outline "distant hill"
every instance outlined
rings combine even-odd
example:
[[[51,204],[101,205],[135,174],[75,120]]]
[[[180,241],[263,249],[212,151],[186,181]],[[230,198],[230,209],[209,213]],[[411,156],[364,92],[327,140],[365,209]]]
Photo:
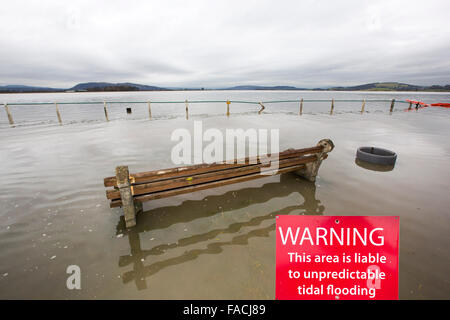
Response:
[[[82,83],[78,84],[71,88],[64,89],[58,88],[44,87],[40,87],[20,85],[12,85],[0,86],[0,93],[22,93],[53,92],[78,91],[82,92],[89,91],[95,92],[108,91],[166,91],[171,89],[169,89],[155,86],[151,86],[132,83],[118,83],[96,82],[90,82],[86,83]]]
[[[39,87],[20,85],[8,85],[4,86],[0,86],[0,93],[18,93],[39,92],[60,92],[65,91],[65,89],[61,89],[46,87]]]
[[[326,89],[314,89],[317,90],[323,90],[346,91],[450,91],[450,85],[442,86],[437,85],[429,86],[420,86],[394,82],[379,82],[377,83],[372,83],[354,86],[342,87],[334,87]]]
[[[205,90],[205,88],[187,88],[175,87],[167,88],[124,82],[126,83],[91,82],[80,83],[70,88],[66,89],[46,87],[39,87],[20,85],[12,85],[0,86],[0,93],[16,93],[39,92],[93,92],[116,91],[178,91]],[[450,92],[450,85],[443,85],[421,86],[395,82],[379,82],[353,86],[344,86],[320,88],[309,89],[290,86],[268,86],[246,85],[241,85],[227,88],[215,89],[216,90],[305,90],[309,90],[326,91],[330,90],[339,91],[423,91],[446,92]]]
[[[240,86],[236,86],[228,88],[222,89],[223,90],[306,90],[308,89],[294,87],[292,86],[266,86],[246,85],[242,85]]]
[[[328,91],[396,91],[450,91],[450,85],[441,86],[437,85],[429,86],[420,86],[407,84],[403,83],[393,82],[379,82],[373,83],[353,86],[344,86],[321,88],[317,88],[311,89],[301,88],[290,86],[266,86],[246,85],[236,86],[228,88],[220,89],[223,90],[305,90]]]
[[[67,90],[74,91],[166,91],[170,90],[170,89],[153,86],[144,85],[132,83],[118,83],[96,82],[90,82],[86,83],[81,83]]]

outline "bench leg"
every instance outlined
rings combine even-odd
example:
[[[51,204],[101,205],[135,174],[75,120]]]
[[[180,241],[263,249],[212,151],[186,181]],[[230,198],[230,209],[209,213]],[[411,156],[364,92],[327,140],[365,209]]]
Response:
[[[135,212],[136,214],[137,215],[143,212],[143,206],[142,202],[140,202],[134,201]]]
[[[317,161],[305,164],[305,167],[295,172],[298,175],[308,180],[308,181],[315,182],[318,171],[322,160],[317,160]]]
[[[120,192],[126,227],[128,228],[132,227],[136,225],[136,210],[129,179],[129,172],[127,166],[120,166],[116,168],[116,173],[117,185]]]
[[[329,152],[334,149],[334,145],[332,141],[329,139],[323,139],[318,142],[317,146],[322,146],[323,148],[322,152],[316,154],[317,158],[317,160],[313,162],[305,164],[305,167],[295,172],[298,174],[298,175],[308,180],[308,181],[315,182],[321,163],[322,163],[323,155]]]

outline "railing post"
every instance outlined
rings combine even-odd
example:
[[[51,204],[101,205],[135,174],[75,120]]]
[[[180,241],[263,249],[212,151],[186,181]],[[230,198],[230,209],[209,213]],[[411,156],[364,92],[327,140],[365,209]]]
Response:
[[[58,106],[58,105],[55,101],[55,107],[58,120],[60,125],[62,125],[62,121],[60,113]]]
[[[110,121],[109,120],[108,114],[106,101],[104,101],[104,110],[106,121]]]
[[[186,110],[186,119],[187,121],[189,117],[188,114],[188,101],[186,98],[185,102]]]
[[[334,97],[331,102],[330,116],[331,115],[333,114],[334,106]]]
[[[366,101],[364,98],[361,109],[361,114],[364,113]]]
[[[150,101],[146,102],[148,103],[148,107],[149,117],[150,121],[152,119],[151,106],[151,102]]]
[[[226,101],[227,107],[227,116],[231,115],[230,114],[230,103],[232,103],[228,100]]]
[[[262,112],[265,108],[265,107],[262,103],[262,102],[257,103],[261,106],[261,108],[258,112],[258,114],[261,114]]]
[[[10,125],[14,125],[14,120],[13,122],[12,114],[11,114],[8,106],[6,102],[4,105],[8,118],[9,122]]]
[[[395,100],[396,99],[392,99],[390,109],[390,113],[392,113],[394,108]]]
[[[132,193],[131,186],[129,178],[129,171],[127,166],[117,166],[116,169],[116,175],[117,185],[119,189],[120,193],[125,222],[127,228],[132,227],[136,225],[136,210]]]
[[[302,115],[303,109],[303,98],[301,98],[300,104],[299,115]]]

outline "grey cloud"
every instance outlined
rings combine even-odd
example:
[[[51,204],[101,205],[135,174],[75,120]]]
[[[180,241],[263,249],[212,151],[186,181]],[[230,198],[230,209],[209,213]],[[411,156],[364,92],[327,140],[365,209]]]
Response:
[[[445,0],[381,1],[356,0],[340,1],[236,1],[134,1],[79,1],[75,2],[49,1],[30,2],[17,0],[3,4],[0,19],[3,31],[0,35],[0,84],[49,85],[59,87],[67,87],[82,81],[130,81],[159,86],[193,86],[216,87],[241,84],[292,85],[303,87],[313,87],[342,84],[347,85],[378,81],[398,81],[416,84],[450,84],[450,64],[447,57],[450,47],[450,32],[446,16],[450,9],[450,2]]]

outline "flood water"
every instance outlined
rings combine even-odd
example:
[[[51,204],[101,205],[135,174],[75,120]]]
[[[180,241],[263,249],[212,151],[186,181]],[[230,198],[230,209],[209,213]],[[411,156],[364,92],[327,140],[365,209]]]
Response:
[[[16,127],[10,127],[4,109],[0,113],[0,270],[0,298],[65,299],[273,299],[275,294],[275,216],[279,214],[300,215],[400,215],[400,299],[450,299],[450,196],[450,109],[428,108],[404,113],[408,105],[397,102],[393,113],[389,114],[389,102],[367,102],[364,115],[360,113],[361,102],[336,102],[333,116],[329,114],[330,102],[304,103],[303,116],[298,115],[299,103],[267,103],[263,113],[258,116],[259,105],[231,103],[231,116],[225,117],[226,105],[222,103],[192,104],[186,121],[184,104],[152,104],[152,120],[148,119],[147,104],[119,103],[109,105],[110,121],[105,121],[102,105],[60,105],[63,125],[59,127],[53,105],[35,106],[10,106]],[[102,179],[113,175],[116,165],[128,165],[131,173],[171,167],[171,149],[176,143],[170,140],[171,133],[178,128],[192,129],[195,120],[202,120],[204,129],[251,128],[280,129],[280,150],[313,146],[322,138],[331,138],[336,146],[321,166],[316,183],[307,182],[291,173],[144,203],[144,214],[138,216],[137,227],[127,231],[119,208],[110,209]],[[261,101],[299,99],[325,99],[422,100],[426,102],[449,102],[450,94],[420,93],[221,91],[18,94],[0,95],[1,102],[134,101],[235,100]],[[364,145],[372,145],[393,150],[399,155],[393,170],[371,170],[355,162],[356,149]],[[81,270],[81,290],[68,290],[66,267],[77,264]],[[125,107],[132,107],[132,115],[126,115]]]

